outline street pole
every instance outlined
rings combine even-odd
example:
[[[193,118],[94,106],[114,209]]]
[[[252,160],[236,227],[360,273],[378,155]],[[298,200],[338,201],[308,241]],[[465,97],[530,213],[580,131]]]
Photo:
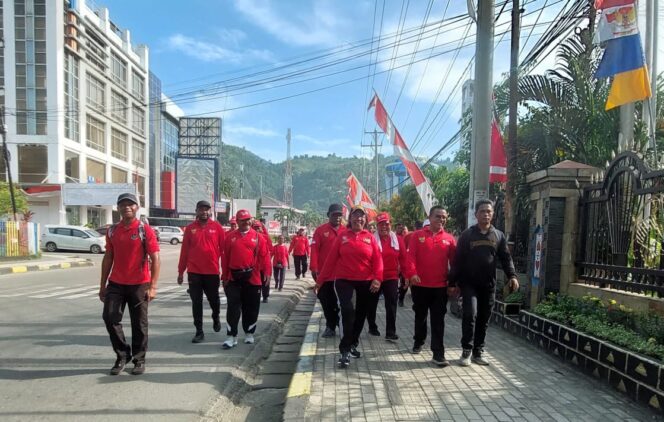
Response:
[[[368,144],[362,144],[362,147],[374,147],[375,175],[375,195],[374,197],[375,201],[375,205],[378,206],[379,200],[379,194],[380,190],[379,185],[379,168],[378,149],[383,144],[378,142],[378,134],[381,133],[376,130],[369,132],[364,132],[367,134],[371,134],[373,138],[372,143]]]
[[[653,49],[654,45],[654,32],[653,27],[656,15],[654,7],[655,0],[645,0],[646,4],[646,20],[645,43],[645,55],[647,67],[651,76],[652,81],[656,81],[655,65],[656,59],[656,50]],[[648,138],[648,149],[655,149],[655,123],[651,118],[656,110],[652,108],[652,98],[645,98],[642,103],[642,119],[645,124],[646,131]],[[652,97],[656,97],[656,89],[652,91]]]
[[[488,197],[489,183],[490,129],[491,121],[493,49],[494,27],[494,16],[495,0],[480,0],[478,5],[477,22],[477,38],[475,58],[476,65],[475,70],[475,92],[473,102],[472,137],[471,148],[471,176],[469,194],[468,219],[468,226],[475,224],[474,205],[479,200]]]
[[[3,154],[4,161],[7,174],[8,185],[13,215],[13,219],[16,223],[17,219],[17,211],[15,198],[14,191],[13,181],[11,172],[10,161],[9,153],[6,141],[6,136],[7,130],[5,122],[5,110],[4,105],[1,105],[0,118],[0,131],[2,136]]]
[[[244,164],[240,164],[240,199],[243,199],[244,195],[243,194],[244,176]]]
[[[508,170],[506,204],[507,203],[505,227],[509,241],[515,241],[516,229],[515,207],[516,201],[517,163],[518,148],[517,147],[517,123],[518,93],[518,67],[520,32],[520,16],[521,12],[520,7],[519,0],[513,0],[512,13],[511,45],[510,88],[509,111],[508,146]]]

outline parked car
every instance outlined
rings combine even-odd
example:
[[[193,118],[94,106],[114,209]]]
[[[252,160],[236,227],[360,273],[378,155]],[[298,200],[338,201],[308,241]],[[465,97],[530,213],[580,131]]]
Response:
[[[111,224],[107,224],[107,225],[100,227],[99,227],[94,230],[103,236],[106,236],[108,229],[112,226]],[[160,236],[158,230],[156,230],[153,226],[153,230],[156,236],[158,243],[160,240]]]
[[[157,226],[153,227],[158,234],[158,239],[168,242],[173,245],[177,245],[183,241],[184,232],[183,232],[182,228],[173,226]]]
[[[50,252],[54,252],[60,250],[66,250],[89,251],[93,253],[101,253],[105,252],[105,238],[96,231],[81,226],[59,225],[45,225],[41,240],[42,248]]]

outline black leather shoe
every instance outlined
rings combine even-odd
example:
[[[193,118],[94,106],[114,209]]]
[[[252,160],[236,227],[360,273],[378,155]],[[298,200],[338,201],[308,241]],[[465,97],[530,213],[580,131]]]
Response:
[[[373,336],[380,336],[381,334],[378,328],[370,328],[369,330],[369,334]]]
[[[196,332],[195,336],[191,339],[192,343],[202,343],[205,337],[203,332],[202,331],[200,332]]]
[[[215,318],[217,319],[213,319],[213,329],[215,332],[219,332],[221,329],[221,323],[219,318]]]
[[[143,362],[136,362],[134,367],[131,372],[132,375],[142,375],[145,371],[145,363]]]
[[[343,369],[348,368],[348,367],[350,364],[349,353],[347,352],[343,352],[338,362],[338,366]]]
[[[322,333],[322,337],[327,338],[334,337],[335,335],[335,330],[328,327],[327,326],[323,334]]]
[[[126,361],[124,359],[118,358],[115,363],[111,369],[109,373],[114,376],[119,375],[122,371],[126,365]]]
[[[412,353],[414,354],[418,354],[421,353],[422,347],[421,345],[414,345],[412,349]]]
[[[395,334],[387,334],[385,337],[386,340],[391,341],[397,341],[399,338],[399,336]]]

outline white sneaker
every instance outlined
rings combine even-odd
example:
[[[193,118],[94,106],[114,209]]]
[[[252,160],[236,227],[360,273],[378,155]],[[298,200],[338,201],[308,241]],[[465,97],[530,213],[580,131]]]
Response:
[[[222,348],[225,349],[230,349],[237,345],[238,344],[237,339],[236,337],[232,336],[228,336],[226,340],[222,344]]]
[[[464,366],[465,367],[470,366],[471,362],[471,350],[463,350],[461,357],[460,356],[459,362],[460,366]]]
[[[253,334],[247,334],[244,340],[244,343],[247,344],[254,344],[255,340]]]

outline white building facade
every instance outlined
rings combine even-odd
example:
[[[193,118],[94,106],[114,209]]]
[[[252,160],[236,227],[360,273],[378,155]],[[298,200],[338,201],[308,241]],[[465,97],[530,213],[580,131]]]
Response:
[[[4,80],[0,81],[5,90],[4,102],[12,178],[29,194],[29,208],[35,213],[33,220],[42,224],[68,224],[97,226],[112,223],[117,193],[124,191],[138,192],[145,215],[149,205],[148,180],[149,149],[148,144],[148,50],[146,46],[133,46],[129,30],[122,30],[110,20],[109,11],[84,0],[10,0],[2,2],[2,28],[5,45],[3,56]],[[6,181],[6,170],[2,162],[0,177]]]

